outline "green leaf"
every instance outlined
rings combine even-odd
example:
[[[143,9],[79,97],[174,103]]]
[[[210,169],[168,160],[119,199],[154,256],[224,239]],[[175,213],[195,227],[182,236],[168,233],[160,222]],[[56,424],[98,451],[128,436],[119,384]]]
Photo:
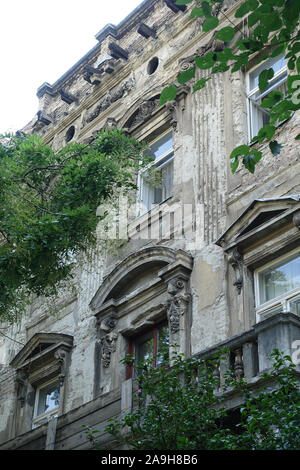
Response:
[[[282,24],[283,24],[282,21],[279,16],[278,12],[277,12],[273,10],[268,14],[261,14],[260,17],[260,22],[264,27],[268,29],[269,32],[275,31],[281,28]]]
[[[262,71],[259,76],[259,87],[260,91],[264,91],[268,86],[268,82],[273,78],[274,74],[274,70],[271,68],[270,68]]]
[[[217,38],[215,39],[223,40],[221,41],[227,42],[231,41],[234,37],[235,35],[235,31],[233,27],[228,26],[223,28],[219,31],[218,31],[215,37]]]
[[[279,102],[283,97],[283,93],[275,90],[275,91],[269,93],[266,98],[264,98],[261,104],[261,107],[265,109],[271,108],[273,106]]]
[[[239,156],[248,155],[250,150],[249,146],[245,145],[240,145],[233,150],[230,155],[230,159],[235,158]]]
[[[276,156],[280,153],[282,148],[282,144],[280,144],[276,141],[272,141],[269,143],[269,147],[273,155]]]
[[[190,17],[193,18],[200,18],[204,16],[205,16],[202,8],[200,7],[195,7],[191,12],[191,13]]]
[[[298,134],[295,138],[295,140],[300,140],[300,134]]]
[[[238,157],[234,157],[236,158],[231,158],[230,162],[230,166],[232,171],[232,173],[236,173],[235,172],[237,169],[239,165],[239,161]]]
[[[197,67],[201,69],[208,69],[214,66],[215,64],[215,54],[212,52],[210,52],[204,56],[198,57],[197,56],[194,60]]]
[[[164,88],[160,96],[160,105],[162,105],[169,101],[170,101],[174,100],[177,94],[178,90],[178,89],[175,85],[171,85],[165,88]]]
[[[259,2],[256,0],[249,0],[244,2],[243,2],[236,12],[235,15],[236,18],[240,18],[246,15],[249,11],[253,11],[254,10],[259,6]]]
[[[243,159],[243,163],[246,168],[249,171],[253,174],[255,170],[256,161],[255,160],[255,156],[252,154],[248,155],[246,155]]]
[[[201,79],[194,84],[193,91],[195,92],[205,87],[206,83],[209,79],[210,78],[203,78]]]
[[[195,77],[195,68],[191,68],[183,72],[179,75],[178,74],[177,80],[180,84],[184,84],[188,81]]]
[[[260,129],[258,133],[258,140],[261,144],[262,143],[264,139],[270,139],[272,138],[274,134],[276,129],[274,125],[268,124],[267,124]]]
[[[175,5],[185,5],[193,2],[195,0],[176,0]]]
[[[210,31],[214,29],[218,26],[219,22],[219,19],[216,17],[212,17],[214,16],[207,18],[202,27],[203,31],[206,32]]]

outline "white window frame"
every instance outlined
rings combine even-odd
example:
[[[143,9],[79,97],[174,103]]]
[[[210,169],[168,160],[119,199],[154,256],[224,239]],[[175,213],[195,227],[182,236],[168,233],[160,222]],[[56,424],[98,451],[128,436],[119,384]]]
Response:
[[[138,173],[137,185],[139,189],[138,190],[137,213],[137,217],[145,214],[150,211],[151,211],[152,207],[159,205],[170,197],[164,199],[160,202],[152,205],[151,207],[146,209],[146,205],[143,202],[144,179],[143,176],[147,171],[147,170],[155,165],[160,169],[162,169],[174,160],[173,134],[171,127],[164,132],[160,134],[157,138],[149,142],[149,148],[158,141],[168,134],[171,134],[172,140],[172,149],[167,151],[161,155],[155,161],[151,162],[148,166]],[[165,158],[166,160],[161,166],[160,164]],[[170,158],[167,158],[169,154]]]
[[[271,63],[272,59],[268,59],[263,63],[261,63],[252,68],[247,72],[246,79],[247,108],[248,122],[248,135],[249,143],[251,142],[252,138],[256,136],[260,128],[258,128],[258,123],[253,124],[254,119],[253,114],[253,109],[256,105],[253,103],[252,98],[257,93],[259,93],[259,98],[262,99],[266,96],[272,91],[276,90],[280,85],[287,81],[287,65],[283,66],[280,70],[275,73],[273,78],[269,82],[269,87],[261,93],[258,86],[252,89],[250,87],[250,75],[263,64],[265,65],[265,69],[271,68],[270,61]],[[262,113],[269,114],[265,109],[260,108]],[[282,74],[282,78],[277,83],[277,81]],[[284,57],[281,55],[279,60]],[[258,129],[255,131],[256,126]]]
[[[298,248],[282,256],[275,259],[259,268],[254,271],[254,285],[255,289],[256,309],[256,321],[258,322],[280,311],[285,313],[290,311],[290,304],[295,300],[300,299],[300,287],[295,288],[264,303],[260,303],[260,295],[259,274],[266,269],[281,262],[289,258],[294,255],[298,254],[300,257],[300,248]]]
[[[35,397],[34,409],[33,418],[33,422],[32,420],[33,425],[32,427],[34,428],[41,425],[50,420],[53,416],[57,416],[59,411],[61,396],[61,387],[58,388],[60,388],[60,392],[59,403],[56,407],[50,410],[38,415],[38,410],[40,395],[41,390],[47,387],[52,384],[58,383],[59,386],[59,381],[57,377],[41,384],[36,390]]]

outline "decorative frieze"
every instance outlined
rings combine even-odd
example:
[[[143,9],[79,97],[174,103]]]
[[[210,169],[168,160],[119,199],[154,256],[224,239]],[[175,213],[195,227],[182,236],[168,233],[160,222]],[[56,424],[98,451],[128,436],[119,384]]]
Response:
[[[95,107],[87,111],[83,119],[82,127],[91,122],[95,119],[103,112],[107,109],[115,102],[128,95],[132,89],[134,89],[136,85],[135,80],[131,77],[121,85],[110,90],[100,101]]]

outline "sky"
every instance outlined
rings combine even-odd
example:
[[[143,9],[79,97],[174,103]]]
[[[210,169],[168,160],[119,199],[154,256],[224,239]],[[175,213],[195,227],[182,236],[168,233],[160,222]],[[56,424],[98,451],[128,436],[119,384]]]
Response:
[[[36,95],[37,88],[45,82],[52,84],[97,44],[95,36],[106,24],[111,23],[117,25],[140,4],[142,0],[19,0],[2,0],[1,5],[0,30],[0,56],[1,60],[0,81],[0,133],[13,132],[25,126],[34,116],[38,109],[38,99]]]

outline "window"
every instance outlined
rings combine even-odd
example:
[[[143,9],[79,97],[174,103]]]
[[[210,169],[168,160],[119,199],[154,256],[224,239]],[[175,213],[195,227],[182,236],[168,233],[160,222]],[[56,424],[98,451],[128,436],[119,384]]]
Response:
[[[35,401],[34,414],[34,418],[33,423],[34,427],[49,419],[50,417],[58,412],[60,395],[60,385],[58,381],[53,381],[49,383],[44,384],[36,389]]]
[[[154,161],[148,169],[140,173],[139,178],[139,206],[138,215],[148,212],[152,206],[160,203],[172,196],[173,188],[173,160],[174,154],[173,150],[172,131],[168,131],[168,132],[155,141],[151,143],[150,147],[144,153],[153,157]]]
[[[136,364],[140,363],[141,361],[146,360],[153,358],[153,367],[169,363],[169,328],[167,324],[161,324],[144,334],[140,336],[133,341],[129,345],[129,352],[134,354]],[[128,375],[131,376],[133,371],[131,369]],[[134,372],[136,376],[138,372],[137,370]]]
[[[248,106],[249,128],[249,140],[250,140],[257,135],[260,128],[269,123],[269,114],[267,109],[261,108],[261,101],[272,91],[279,91],[285,94],[286,93],[287,73],[286,62],[283,56],[279,56],[268,60],[248,73],[247,78],[247,96]],[[274,69],[274,76],[270,82],[267,89],[262,92],[260,91],[258,86],[260,73],[264,70],[270,68]]]
[[[256,292],[257,314],[263,315],[285,311],[289,311],[300,316],[300,249],[297,250],[257,270],[255,274],[256,286]]]

